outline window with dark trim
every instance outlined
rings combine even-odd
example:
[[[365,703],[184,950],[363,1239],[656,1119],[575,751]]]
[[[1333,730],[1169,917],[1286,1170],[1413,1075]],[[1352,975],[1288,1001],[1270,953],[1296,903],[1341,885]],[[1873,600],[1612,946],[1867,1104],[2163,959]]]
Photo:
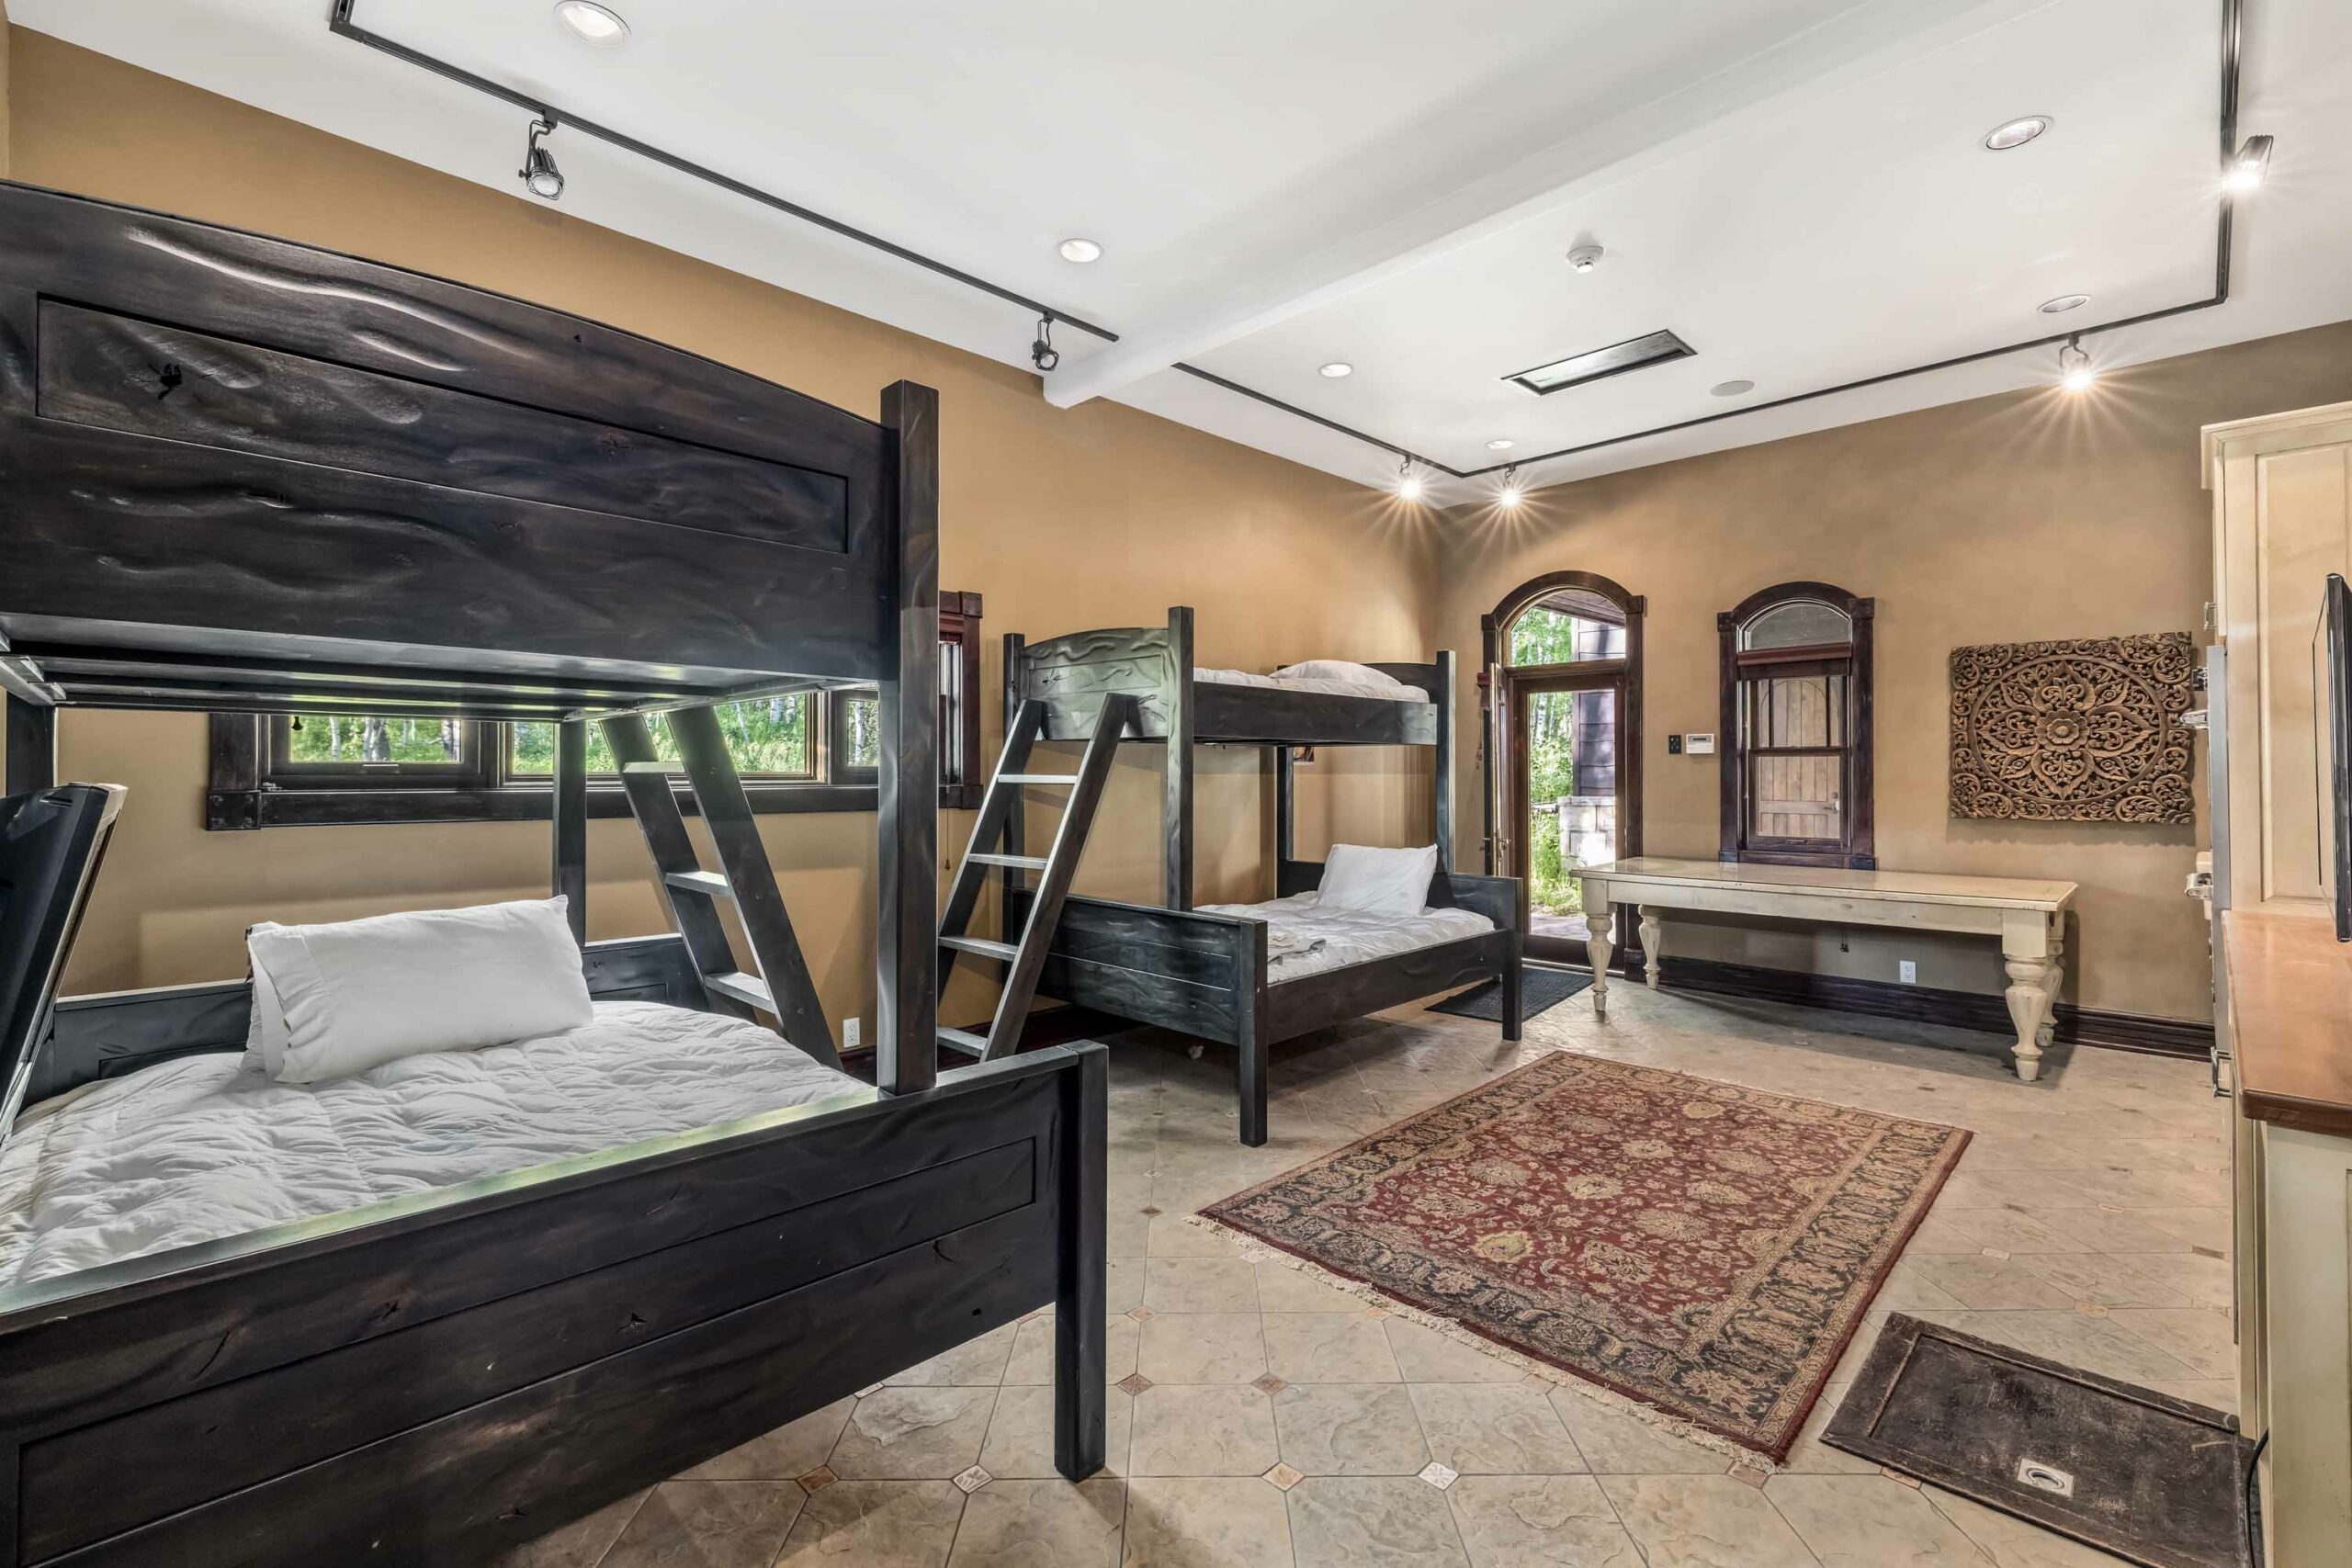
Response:
[[[552,724],[345,715],[300,716],[212,714],[207,829],[420,821],[544,820],[551,817]],[[763,813],[876,810],[879,732],[876,694],[868,689],[757,698],[719,707],[720,722],[755,810]],[[941,620],[941,807],[972,809],[980,796],[979,640],[982,604],[978,593],[943,592]],[[600,730],[591,727],[590,816],[626,817],[628,809]],[[657,716],[650,723],[658,750],[665,746],[667,731]],[[695,809],[682,782],[680,805]]]
[[[1875,603],[1825,583],[1799,581],[1769,587],[1719,616],[1722,758],[1720,858],[1726,861],[1873,869],[1871,640]]]

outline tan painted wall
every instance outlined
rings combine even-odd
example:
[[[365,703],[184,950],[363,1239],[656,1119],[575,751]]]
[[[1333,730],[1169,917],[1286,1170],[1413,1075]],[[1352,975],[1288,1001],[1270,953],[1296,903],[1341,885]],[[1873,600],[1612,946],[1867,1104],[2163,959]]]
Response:
[[[711,355],[858,412],[876,412],[880,389],[903,377],[937,387],[943,400],[943,581],[986,595],[987,692],[999,689],[996,636],[1160,621],[1171,602],[1197,606],[1201,660],[1257,669],[1304,657],[1422,658],[1424,615],[1410,548],[1394,519],[1359,487],[1106,401],[1064,413],[1043,402],[1035,378],[17,28],[12,73],[17,177],[331,246],[539,300]],[[73,992],[241,974],[243,927],[255,919],[303,919],[544,893],[548,843],[544,827],[499,825],[199,831],[205,740],[200,718],[75,712],[62,726],[65,774],[130,784],[130,803],[67,983]],[[870,1016],[874,817],[766,818],[766,832],[830,1014]],[[1385,750],[1307,769],[1302,842],[1315,847],[1332,830],[1377,842],[1427,841],[1428,762]],[[1270,842],[1255,753],[1201,751],[1199,897],[1262,897],[1261,852]],[[1149,751],[1131,748],[1080,875],[1082,890],[1157,898],[1158,794]],[[628,822],[602,821],[591,830],[591,934],[607,936],[662,929],[641,844]],[[943,821],[942,843],[959,849],[969,818]],[[950,1015],[977,1016],[967,994],[951,998]],[[1320,781],[1350,774],[1327,807]]]
[[[1553,570],[1596,570],[1646,596],[1645,849],[1649,854],[1713,857],[1718,847],[1718,761],[1666,754],[1668,733],[1718,729],[1715,615],[1756,590],[1785,580],[1819,579],[1877,600],[1877,855],[1886,868],[2062,877],[2081,884],[2068,998],[2092,1007],[2181,1018],[2209,1018],[2203,921],[2180,891],[2205,829],[2102,826],[1953,821],[1947,810],[1947,655],[1958,645],[2196,629],[2211,589],[2209,499],[2199,485],[2198,429],[2203,423],[2352,398],[2352,322],[2114,372],[2081,399],[2041,389],[1973,401],[1536,491],[1516,519],[1474,509],[1454,513],[1431,568],[1442,599],[1435,636],[1475,648],[1480,618],[1518,584]],[[1676,920],[1665,931],[1668,952],[1893,982],[1899,957],[1918,958],[1920,984],[1993,992],[2006,984],[1987,943]],[[1464,858],[1477,852],[1476,763],[1465,758]]]
[[[11,49],[13,29],[8,21],[5,0],[0,0],[0,177],[9,176],[11,170],[10,102],[9,86]]]

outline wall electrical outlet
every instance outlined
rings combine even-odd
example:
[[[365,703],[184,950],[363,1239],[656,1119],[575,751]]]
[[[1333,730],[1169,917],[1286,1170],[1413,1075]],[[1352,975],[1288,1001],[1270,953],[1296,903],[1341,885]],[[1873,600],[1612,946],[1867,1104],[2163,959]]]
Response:
[[[862,1021],[854,1016],[844,1020],[842,1023],[842,1049],[853,1050],[860,1048],[862,1038]]]
[[[1916,961],[1903,960],[1898,963],[1898,980],[1904,984],[1917,984],[1917,978]]]

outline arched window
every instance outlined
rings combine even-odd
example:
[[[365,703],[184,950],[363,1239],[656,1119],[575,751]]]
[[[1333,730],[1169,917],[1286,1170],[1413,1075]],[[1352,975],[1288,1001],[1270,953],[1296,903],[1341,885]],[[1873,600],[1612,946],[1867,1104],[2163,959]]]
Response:
[[[1871,675],[1874,603],[1823,582],[1797,581],[1764,589],[1718,617],[1721,671],[1721,859],[1754,863],[1873,868]]]

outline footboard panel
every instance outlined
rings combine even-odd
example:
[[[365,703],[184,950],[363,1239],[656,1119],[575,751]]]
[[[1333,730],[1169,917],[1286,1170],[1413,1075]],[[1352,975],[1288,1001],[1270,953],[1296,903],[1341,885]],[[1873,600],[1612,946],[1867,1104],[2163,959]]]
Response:
[[[1238,1043],[1250,1037],[1266,968],[1263,923],[1243,919],[1073,896],[1067,899],[1042,975],[1039,994],[1102,1012],[1227,1043]],[[1026,897],[1015,894],[1012,912],[1016,921],[1025,917]]]
[[[0,1295],[1,1564],[471,1562],[709,1457],[1050,1302],[1076,1302],[1068,1355],[1092,1369],[1057,1392],[1070,1407],[1067,1460],[1086,1471],[1101,1462],[1102,1315],[1080,1298],[1101,1299],[1102,1054],[1093,1047],[1046,1051],[952,1075],[931,1092],[891,1100],[864,1090],[791,1111],[110,1269]]]

